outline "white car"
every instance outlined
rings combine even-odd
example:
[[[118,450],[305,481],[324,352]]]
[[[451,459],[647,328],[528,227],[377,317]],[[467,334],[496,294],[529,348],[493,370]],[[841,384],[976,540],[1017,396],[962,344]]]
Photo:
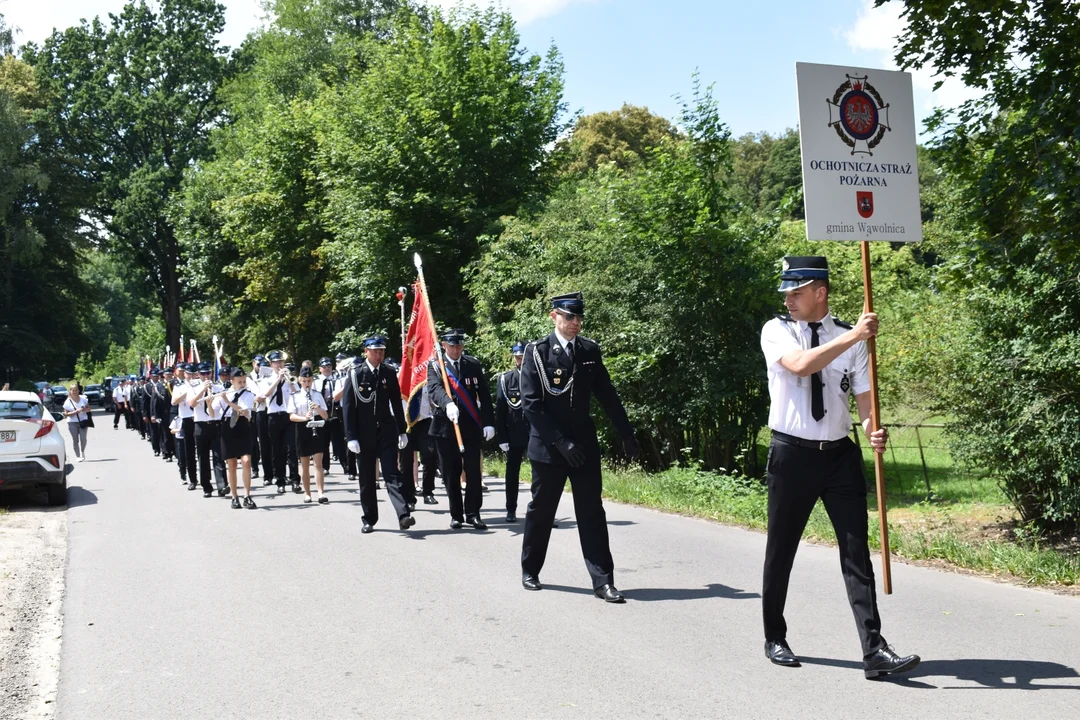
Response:
[[[50,505],[63,505],[66,500],[66,447],[61,431],[61,424],[41,401],[36,393],[15,391],[1,391],[0,396],[0,490],[42,487],[47,491]]]

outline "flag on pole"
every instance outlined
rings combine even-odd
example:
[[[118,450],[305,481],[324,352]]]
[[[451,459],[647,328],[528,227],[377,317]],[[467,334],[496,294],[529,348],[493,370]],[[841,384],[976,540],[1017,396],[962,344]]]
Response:
[[[430,410],[427,406],[425,389],[427,380],[427,371],[429,362],[435,360],[438,347],[419,282],[413,285],[414,301],[409,323],[399,376],[399,383],[402,397],[406,404],[407,423],[410,428],[425,417],[430,416]]]

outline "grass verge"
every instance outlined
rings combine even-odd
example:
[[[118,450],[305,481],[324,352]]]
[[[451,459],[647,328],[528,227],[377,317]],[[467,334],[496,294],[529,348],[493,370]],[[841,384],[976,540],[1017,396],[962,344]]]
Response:
[[[1003,537],[985,537],[982,527],[997,525],[1012,514],[1007,506],[984,502],[947,504],[915,503],[901,495],[894,501],[890,498],[889,544],[894,555],[913,561],[929,561],[1036,586],[1074,588],[1080,584],[1080,554],[1061,551],[1034,540],[1018,541]],[[612,500],[764,531],[767,525],[766,490],[758,480],[676,467],[656,474],[632,469],[604,468],[604,496]],[[820,501],[813,510],[803,537],[811,541],[835,544],[835,533]],[[873,549],[881,549],[875,497],[868,497],[870,544]],[[502,477],[505,467],[502,456],[485,459],[485,469]],[[522,469],[522,482],[528,482],[529,470],[526,462]]]

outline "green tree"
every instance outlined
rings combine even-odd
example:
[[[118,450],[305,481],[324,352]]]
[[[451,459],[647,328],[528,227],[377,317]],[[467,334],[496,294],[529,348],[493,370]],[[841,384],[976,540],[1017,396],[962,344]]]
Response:
[[[746,134],[733,142],[733,197],[749,210],[767,216],[776,213],[789,193],[801,193],[802,183],[800,146],[798,132],[789,128],[782,135],[774,136],[768,133]],[[790,204],[790,219],[803,219],[803,208],[800,202]]]
[[[942,136],[933,154],[945,172],[940,202],[933,208],[937,231],[932,245],[940,260],[938,284],[952,299],[967,331],[962,341],[940,348],[949,357],[942,401],[955,415],[951,427],[957,450],[971,462],[996,472],[1023,519],[1045,529],[1071,531],[1080,526],[1080,375],[1075,358],[1080,357],[1080,292],[1075,271],[1080,248],[1074,236],[1080,221],[1080,109],[1073,99],[1080,87],[1075,68],[1080,64],[1080,26],[1072,3],[904,0],[902,13],[909,26],[899,40],[896,60],[906,67],[934,67],[944,77],[955,76],[985,93],[952,113],[937,112],[930,127]]]
[[[754,469],[753,453],[747,453],[764,419],[766,400],[758,337],[774,301],[772,263],[762,254],[763,240],[756,228],[737,225],[736,203],[729,197],[730,140],[709,92],[696,88],[693,100],[684,107],[680,123],[686,140],[669,140],[648,152],[648,163],[624,172],[612,164],[562,185],[540,213],[507,219],[505,230],[488,244],[469,281],[469,291],[477,303],[478,341],[473,347],[497,367],[505,362],[507,347],[514,338],[533,338],[550,333],[547,298],[554,294],[581,289],[586,293],[587,315],[585,334],[599,342],[652,466],[659,466],[694,458],[714,467]]]
[[[178,343],[181,330],[180,307],[187,298],[180,274],[184,259],[166,211],[171,194],[179,189],[184,170],[208,156],[208,131],[221,119],[221,105],[216,94],[229,66],[226,50],[216,40],[224,25],[223,6],[212,0],[161,0],[153,6],[142,0],[131,0],[118,15],[110,15],[108,28],[98,18],[53,34],[41,48],[27,46],[23,56],[33,65],[50,101],[49,113],[56,119],[56,145],[80,171],[87,197],[86,214],[105,229],[110,250],[122,253],[141,269],[157,298],[171,343]]]
[[[36,379],[65,373],[88,341],[85,323],[89,313],[84,284],[78,274],[80,240],[78,210],[68,189],[74,178],[48,145],[52,120],[44,110],[47,98],[35,77],[33,68],[10,54],[10,34],[0,16],[0,365],[8,381],[31,375]]]
[[[677,130],[667,119],[653,114],[645,107],[624,104],[619,110],[595,113],[578,118],[569,136],[559,140],[555,147],[556,163],[561,174],[580,175],[595,169],[601,165],[611,163],[624,171],[647,159],[647,151],[679,136]]]

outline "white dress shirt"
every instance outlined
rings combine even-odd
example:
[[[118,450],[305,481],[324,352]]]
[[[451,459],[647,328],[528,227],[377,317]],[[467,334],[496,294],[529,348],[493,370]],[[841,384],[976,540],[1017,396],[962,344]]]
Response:
[[[322,395],[317,392],[313,387],[310,391],[310,407],[308,400],[309,391],[302,388],[299,392],[291,395],[289,399],[289,413],[306,417],[312,406],[321,408],[326,412],[328,409]],[[321,417],[316,411],[313,415],[313,419],[321,419]]]
[[[812,333],[808,323],[801,321],[787,322],[775,317],[766,323],[761,334],[761,345],[767,365],[770,406],[768,425],[771,429],[804,439],[818,441],[836,441],[851,433],[852,421],[849,397],[869,391],[868,356],[865,342],[857,343],[844,352],[821,371],[825,416],[818,422],[811,415],[811,376],[800,377],[783,367],[779,359],[793,351],[810,349]],[[828,312],[818,330],[819,347],[847,332],[848,328],[836,325],[834,317]]]
[[[173,391],[174,395],[181,395],[181,399],[177,406],[178,410],[178,416],[182,419],[193,418],[195,410],[188,405],[192,384],[189,380],[184,380],[179,383]]]
[[[289,400],[293,394],[292,386],[290,382],[283,378],[271,392],[270,387],[271,380],[266,381],[263,385],[260,394],[266,393],[266,402],[269,413],[285,412],[289,412]],[[275,397],[279,388],[281,389],[281,403],[275,402]]]
[[[227,419],[231,417],[234,412],[233,408],[226,402],[226,398],[245,410],[252,411],[254,407],[254,395],[249,388],[245,387],[242,391],[233,389],[228,390],[225,395],[215,399],[214,403],[217,417],[223,419]],[[240,395],[234,400],[234,398],[239,391]]]
[[[211,387],[195,405],[194,409],[194,418],[195,422],[202,422],[220,420],[221,418],[220,414],[215,414],[212,418],[207,411],[207,404],[205,400],[208,396],[213,394],[222,390],[223,386],[217,383],[213,383]],[[193,384],[189,387],[188,396],[189,401],[197,396],[204,383],[200,381],[199,383]]]

